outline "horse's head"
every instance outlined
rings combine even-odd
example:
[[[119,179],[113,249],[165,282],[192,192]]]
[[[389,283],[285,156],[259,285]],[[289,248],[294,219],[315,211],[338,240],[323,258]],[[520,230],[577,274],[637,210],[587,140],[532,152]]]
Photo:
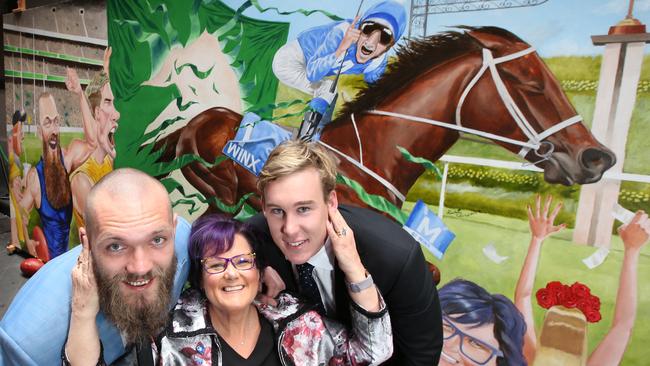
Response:
[[[567,185],[592,183],[598,181],[606,170],[613,166],[616,160],[614,153],[598,142],[585,126],[562,90],[558,82],[545,64],[529,45],[505,30],[491,27],[473,29],[467,33],[483,49],[481,55],[482,60],[481,75],[468,75],[468,86],[461,97],[460,106],[457,110],[457,122],[466,127],[478,129],[526,143],[527,147],[497,140],[498,144],[524,157],[544,170],[544,177],[547,182]]]

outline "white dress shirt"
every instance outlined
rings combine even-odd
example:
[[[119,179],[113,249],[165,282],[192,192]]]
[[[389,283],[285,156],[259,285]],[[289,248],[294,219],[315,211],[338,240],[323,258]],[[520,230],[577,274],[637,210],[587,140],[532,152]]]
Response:
[[[331,243],[330,239],[327,238],[324,246],[313,256],[306,262],[315,267],[312,274],[320,293],[322,302],[329,317],[336,317],[336,304],[334,290],[334,275],[335,277],[334,265],[336,260]],[[296,265],[292,264],[294,278],[298,279]]]

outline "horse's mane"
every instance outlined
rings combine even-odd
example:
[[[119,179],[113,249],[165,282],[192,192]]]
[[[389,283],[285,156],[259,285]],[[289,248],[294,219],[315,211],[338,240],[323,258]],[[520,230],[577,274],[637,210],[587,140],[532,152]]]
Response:
[[[435,34],[431,36],[413,40],[397,49],[397,60],[389,64],[385,73],[376,83],[369,84],[361,89],[354,100],[344,104],[341,112],[334,122],[340,121],[348,118],[351,113],[357,113],[373,109],[380,100],[391,91],[401,88],[420,76],[424,71],[434,66],[442,64],[459,56],[480,48],[480,44],[467,33],[471,31],[479,31],[483,33],[492,34],[513,41],[521,41],[517,36],[504,29],[496,27],[483,27],[455,26],[466,31],[449,31]]]

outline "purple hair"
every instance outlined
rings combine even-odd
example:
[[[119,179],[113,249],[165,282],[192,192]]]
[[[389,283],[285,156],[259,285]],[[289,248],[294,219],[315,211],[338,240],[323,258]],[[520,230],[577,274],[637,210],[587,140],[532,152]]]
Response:
[[[200,289],[202,282],[202,265],[201,261],[204,257],[213,256],[218,256],[226,252],[232,248],[236,234],[242,235],[247,241],[251,247],[253,252],[257,252],[256,259],[256,267],[263,270],[264,264],[260,257],[259,246],[257,235],[252,227],[246,224],[225,216],[216,214],[212,214],[201,217],[192,224],[189,242],[190,271],[189,276],[189,281],[192,287]]]

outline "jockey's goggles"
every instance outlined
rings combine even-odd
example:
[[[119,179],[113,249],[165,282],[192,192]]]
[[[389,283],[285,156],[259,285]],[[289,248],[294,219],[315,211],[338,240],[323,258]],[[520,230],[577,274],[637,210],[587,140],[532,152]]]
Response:
[[[380,31],[380,38],[379,43],[385,45],[389,45],[393,40],[393,36],[392,32],[389,28],[382,24],[371,21],[367,21],[360,25],[360,29],[363,34],[369,36],[376,31]]]

